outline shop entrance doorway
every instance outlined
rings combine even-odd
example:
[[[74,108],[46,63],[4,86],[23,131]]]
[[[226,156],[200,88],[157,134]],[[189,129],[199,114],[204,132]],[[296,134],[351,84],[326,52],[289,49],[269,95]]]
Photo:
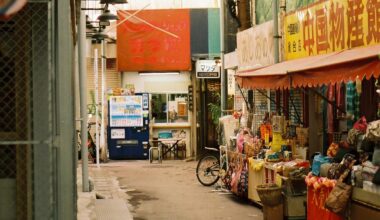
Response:
[[[216,118],[220,117],[220,106],[221,98],[220,100],[221,85],[219,79],[199,79],[198,84],[197,95],[197,99],[200,100],[197,104],[197,140],[197,157],[204,152],[204,147],[218,147],[218,141],[217,120],[212,120]]]

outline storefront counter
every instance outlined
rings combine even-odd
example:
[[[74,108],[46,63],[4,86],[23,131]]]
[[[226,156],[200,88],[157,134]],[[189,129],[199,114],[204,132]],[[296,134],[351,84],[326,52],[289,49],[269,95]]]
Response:
[[[354,187],[351,204],[350,212],[351,220],[376,219],[380,219],[380,195],[378,194],[366,191],[360,188]]]

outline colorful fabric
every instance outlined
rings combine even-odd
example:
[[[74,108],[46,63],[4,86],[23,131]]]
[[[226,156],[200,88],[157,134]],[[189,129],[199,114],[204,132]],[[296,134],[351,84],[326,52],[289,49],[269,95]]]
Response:
[[[351,120],[347,120],[347,124],[349,130],[350,129],[352,128],[355,121],[359,118],[360,110],[360,105],[359,95],[357,92],[356,87],[354,82],[348,82],[346,85],[346,107],[347,113],[353,115],[355,119]]]
[[[328,103],[327,110],[327,114],[328,122],[327,126],[328,130],[328,133],[333,133],[335,129],[334,128],[334,109],[333,105],[329,104]],[[328,100],[332,101],[335,100],[335,85],[330,84],[330,86],[328,88],[327,96]]]

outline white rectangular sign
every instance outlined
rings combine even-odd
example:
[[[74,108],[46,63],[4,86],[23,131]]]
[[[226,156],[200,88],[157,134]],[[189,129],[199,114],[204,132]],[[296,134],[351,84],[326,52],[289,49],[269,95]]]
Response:
[[[241,70],[252,69],[274,64],[274,58],[273,35],[273,20],[237,33],[237,40],[238,62],[238,69]]]
[[[111,139],[125,139],[125,129],[111,129]]]
[[[218,65],[217,64],[216,60],[198,60],[196,63],[196,74],[197,78],[219,78],[220,76],[220,66]]]

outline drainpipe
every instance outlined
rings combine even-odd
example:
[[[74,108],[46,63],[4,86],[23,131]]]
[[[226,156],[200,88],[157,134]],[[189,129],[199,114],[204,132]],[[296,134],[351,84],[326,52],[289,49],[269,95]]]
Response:
[[[78,36],[79,34],[78,43],[78,50],[79,48],[78,55],[79,66],[80,100],[80,107],[81,129],[81,147],[82,169],[82,180],[83,192],[89,192],[89,188],[88,165],[88,155],[87,140],[88,136],[87,129],[87,105],[86,107],[87,98],[86,87],[87,89],[86,77],[87,73],[86,72],[86,30],[85,15],[84,11],[80,11],[80,21],[78,27]]]
[[[278,34],[278,0],[273,0],[272,8],[273,12],[274,27],[273,31],[274,49],[274,63],[278,63],[279,61],[279,40],[280,36]]]
[[[224,20],[225,14],[225,0],[220,0],[220,46],[221,66],[221,111],[222,109],[221,113],[222,117],[225,113],[226,108],[227,110],[227,95],[228,97],[227,88],[227,73],[224,68],[224,56],[225,50],[224,52],[225,47],[224,43],[225,41],[224,28],[224,24],[225,18]]]

